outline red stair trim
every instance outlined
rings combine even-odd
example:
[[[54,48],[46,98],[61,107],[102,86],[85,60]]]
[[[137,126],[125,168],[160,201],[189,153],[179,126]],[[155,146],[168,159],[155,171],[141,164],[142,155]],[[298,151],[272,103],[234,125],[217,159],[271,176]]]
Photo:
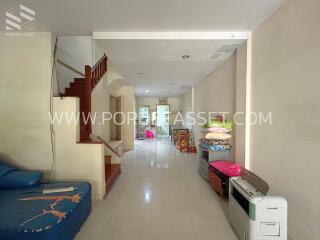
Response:
[[[111,156],[105,156],[105,186],[106,192],[109,192],[113,184],[121,172],[121,165],[119,164],[111,164]]]
[[[107,61],[108,59],[105,53],[96,64],[92,68],[88,65],[85,66],[85,78],[75,78],[68,88],[65,89],[65,96],[79,97],[80,101],[80,119],[81,117],[80,126],[80,142],[90,142],[90,135],[92,132],[92,128],[90,120],[86,125],[83,120],[83,115],[87,119],[91,110],[91,94],[93,90],[107,71]]]

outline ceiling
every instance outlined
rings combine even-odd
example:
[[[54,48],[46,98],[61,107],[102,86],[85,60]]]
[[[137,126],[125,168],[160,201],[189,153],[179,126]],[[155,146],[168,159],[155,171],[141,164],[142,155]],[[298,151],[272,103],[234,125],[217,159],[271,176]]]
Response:
[[[35,19],[36,31],[49,31],[59,35],[90,36],[94,33],[101,32],[210,32],[247,32],[252,30],[261,23],[285,2],[284,0],[156,0],[0,0],[0,6],[1,16],[5,16],[5,11],[21,3],[36,12]],[[180,89],[184,85],[191,85],[204,78],[216,67],[229,57],[234,50],[243,40],[154,40],[117,39],[113,40],[100,39],[95,41],[105,51],[124,77],[127,84],[136,86],[136,93],[140,96],[175,96],[183,93],[186,89]],[[5,30],[5,17],[0,17],[0,30]],[[190,55],[190,59],[181,59],[184,54]],[[226,51],[220,48],[225,45],[230,45]],[[138,75],[137,72],[143,72],[143,75]],[[151,91],[147,94],[145,90]],[[217,58],[216,53],[220,53]]]
[[[184,93],[192,85],[204,78],[218,66],[230,57],[230,56],[238,46],[242,44],[245,40],[95,40],[97,45],[105,52],[111,60],[113,64],[123,76],[125,80],[125,84],[135,86],[137,96],[178,96]],[[183,55],[189,55],[190,59],[182,59]]]
[[[0,3],[1,16],[5,15],[5,10],[11,8],[18,4],[22,4],[32,9],[36,12],[36,27],[37,31],[48,31],[55,32],[61,35],[90,35],[95,31],[187,31],[245,31],[253,29],[281,5],[285,0],[182,0],[21,0],[1,0]],[[1,17],[0,21],[1,30],[5,30],[5,18]]]

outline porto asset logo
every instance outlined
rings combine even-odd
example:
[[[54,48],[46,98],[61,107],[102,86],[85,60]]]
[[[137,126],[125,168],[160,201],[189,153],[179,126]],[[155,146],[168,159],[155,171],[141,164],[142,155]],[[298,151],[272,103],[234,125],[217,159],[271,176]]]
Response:
[[[6,20],[5,18],[7,34],[11,35],[20,35],[23,33],[29,33],[29,34],[35,31],[35,11],[21,4],[18,5],[6,11]]]

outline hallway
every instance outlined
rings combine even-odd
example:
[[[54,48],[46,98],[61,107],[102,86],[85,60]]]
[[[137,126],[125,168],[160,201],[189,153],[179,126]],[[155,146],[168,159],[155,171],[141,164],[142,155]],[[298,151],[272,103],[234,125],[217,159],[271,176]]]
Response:
[[[203,240],[207,239],[226,240],[235,240],[236,238],[225,216],[218,197],[204,180],[197,174],[197,154],[186,154],[176,151],[175,146],[165,139],[162,140],[147,140],[135,142],[135,150],[125,154],[123,160],[122,173],[105,200],[98,200],[94,201],[91,215],[76,237],[77,240],[100,240],[104,239],[113,240],[145,240],[164,240]]]

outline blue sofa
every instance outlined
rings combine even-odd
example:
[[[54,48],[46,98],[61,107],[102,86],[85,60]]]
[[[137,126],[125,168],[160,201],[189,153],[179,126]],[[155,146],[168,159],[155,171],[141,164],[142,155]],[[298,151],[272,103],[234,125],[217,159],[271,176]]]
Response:
[[[20,171],[7,165],[0,161],[0,240],[72,240],[85,221],[91,210],[91,187],[89,183],[57,183],[41,184],[42,173],[36,172],[32,172]],[[75,187],[75,190],[70,192],[62,192],[45,194],[41,193],[43,189],[67,187]]]

